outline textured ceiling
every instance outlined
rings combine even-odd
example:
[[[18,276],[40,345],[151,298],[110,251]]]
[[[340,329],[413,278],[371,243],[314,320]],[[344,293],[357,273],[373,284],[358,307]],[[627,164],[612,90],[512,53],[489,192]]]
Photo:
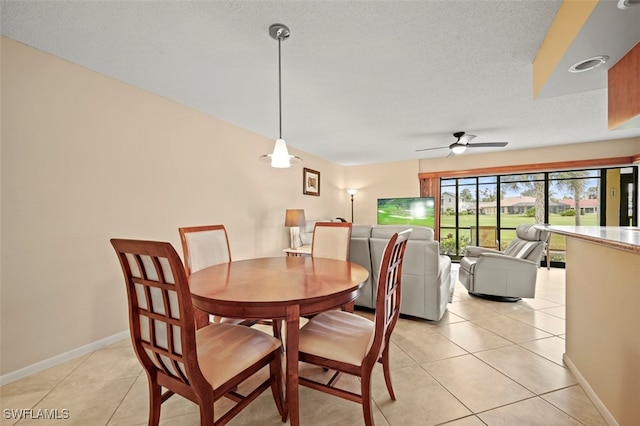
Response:
[[[1,3],[1,30],[3,35],[271,138],[278,137],[277,44],[268,34],[269,25],[280,22],[291,28],[291,37],[282,43],[283,89],[283,135],[288,145],[343,165],[361,164],[447,156],[447,149],[419,152],[415,149],[445,146],[455,141],[452,132],[465,131],[478,136],[473,142],[508,141],[507,150],[640,136],[640,129],[607,131],[606,70],[614,61],[594,70],[576,94],[570,73],[556,73],[544,95],[533,100],[532,63],[562,1],[208,1],[5,1]],[[596,8],[606,10],[611,22],[600,22],[594,14],[578,38],[576,50],[585,57],[606,53],[616,60],[635,44],[625,47],[620,38],[640,41],[640,25],[620,25],[621,13],[634,13],[640,23],[640,6],[625,12],[616,9],[616,1],[605,0]],[[468,150],[466,154],[492,152],[496,148]]]

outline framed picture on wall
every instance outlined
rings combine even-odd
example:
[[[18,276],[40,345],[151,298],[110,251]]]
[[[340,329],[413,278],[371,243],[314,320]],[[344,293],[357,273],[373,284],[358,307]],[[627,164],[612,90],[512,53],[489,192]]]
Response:
[[[307,168],[303,168],[303,193],[308,195],[320,196],[320,172]]]

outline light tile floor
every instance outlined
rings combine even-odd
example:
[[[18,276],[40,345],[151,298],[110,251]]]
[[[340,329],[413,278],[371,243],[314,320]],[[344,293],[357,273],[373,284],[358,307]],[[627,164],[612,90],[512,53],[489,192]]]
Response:
[[[604,421],[562,361],[565,328],[564,311],[564,270],[540,268],[538,275],[536,298],[513,303],[502,303],[471,297],[458,282],[453,300],[441,321],[434,322],[412,318],[401,318],[392,337],[391,359],[392,377],[397,400],[389,400],[380,367],[375,368],[373,381],[374,419],[377,425],[445,425],[456,426],[505,425],[605,425]],[[48,424],[130,426],[146,424],[148,407],[146,378],[127,339],[113,345],[4,386],[0,390],[1,425],[42,425]],[[305,388],[300,388],[301,423],[308,425],[329,425],[364,424],[360,405]],[[267,391],[230,423],[234,425],[281,425],[271,394]],[[195,404],[174,395],[162,408],[161,425],[199,425],[199,415]],[[5,409],[68,409],[69,420],[8,420]],[[340,379],[341,387],[359,389],[357,379],[347,376]],[[308,366],[301,366],[301,374],[324,374]],[[362,316],[373,317],[370,311],[358,311]]]

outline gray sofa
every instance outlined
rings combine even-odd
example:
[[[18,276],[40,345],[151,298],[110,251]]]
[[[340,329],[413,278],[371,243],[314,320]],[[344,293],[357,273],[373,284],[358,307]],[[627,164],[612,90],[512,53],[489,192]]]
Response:
[[[413,230],[406,249],[403,267],[401,313],[412,316],[437,321],[441,319],[453,294],[451,275],[451,258],[439,253],[439,242],[435,240],[433,229],[419,226],[410,226]],[[386,243],[394,233],[409,228],[409,226],[383,225],[360,225],[355,224],[352,228],[350,251],[350,260],[367,268],[371,274],[356,300],[356,305],[375,309],[375,300],[380,263]],[[303,244],[311,244],[313,229],[316,221],[308,221],[301,233]]]

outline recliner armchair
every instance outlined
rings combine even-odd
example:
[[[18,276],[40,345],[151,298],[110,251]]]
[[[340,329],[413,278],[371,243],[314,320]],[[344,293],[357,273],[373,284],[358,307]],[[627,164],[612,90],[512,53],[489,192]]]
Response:
[[[539,229],[533,224],[522,224],[516,228],[516,238],[512,240],[502,252],[497,250],[474,246],[468,246],[465,250],[464,257],[460,260],[459,280],[470,294],[502,301],[516,301],[522,298],[533,298],[535,294],[537,271],[542,256],[549,238],[550,232]]]

